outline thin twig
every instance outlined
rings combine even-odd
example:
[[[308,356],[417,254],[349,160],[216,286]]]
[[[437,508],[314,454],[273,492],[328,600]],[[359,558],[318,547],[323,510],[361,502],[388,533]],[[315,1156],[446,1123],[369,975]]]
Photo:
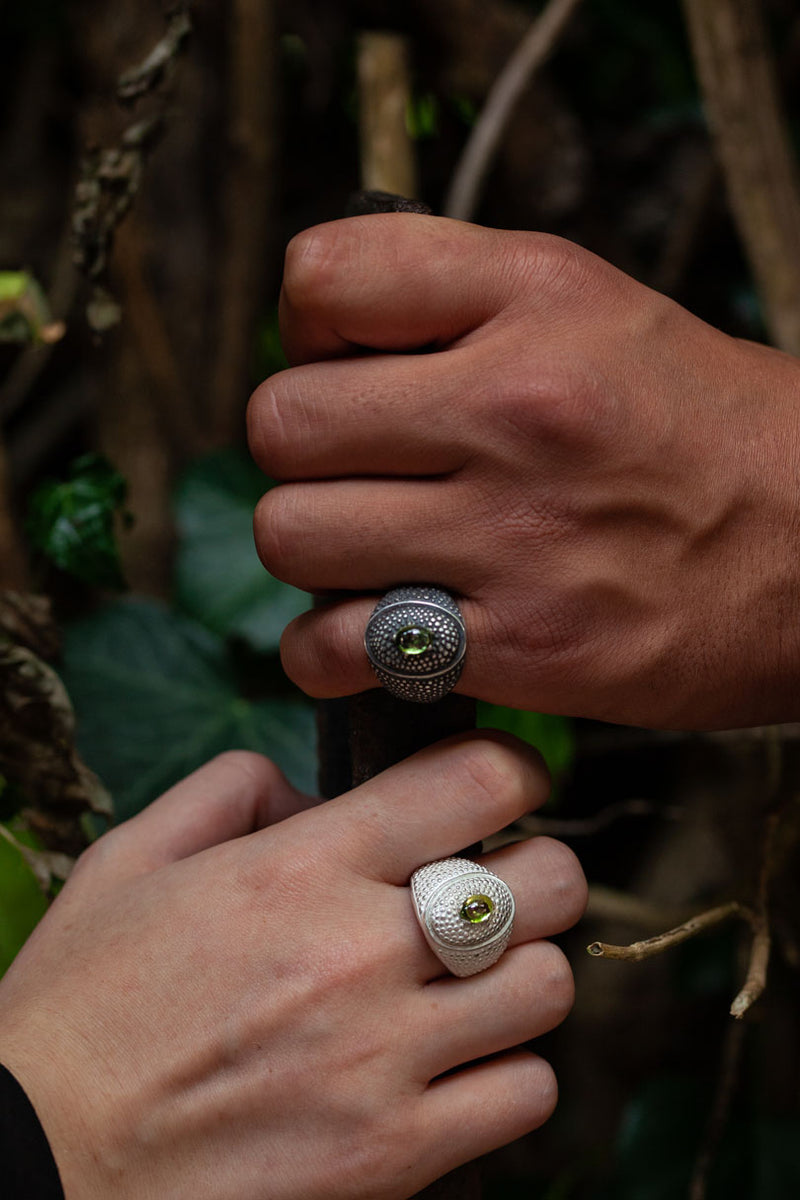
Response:
[[[628,945],[617,945],[600,942],[591,943],[587,948],[588,953],[596,957],[637,962],[658,954],[693,937],[733,916],[740,917],[752,925],[754,920],[754,915],[751,910],[737,901],[732,901],[696,915],[682,924],[656,936]]]
[[[719,1076],[714,1099],[694,1166],[688,1193],[689,1200],[705,1200],[709,1171],[714,1160],[726,1125],[731,1103],[737,1086],[746,1026],[740,1023],[729,1023],[725,1032],[721,1057]]]
[[[661,805],[645,799],[633,798],[609,804],[590,817],[569,819],[564,819],[536,816],[525,817],[516,823],[530,836],[541,834],[556,837],[579,837],[592,836],[602,831],[617,821],[629,817],[639,817],[656,816],[672,820],[683,820],[687,815],[686,810],[680,806],[670,805]]]
[[[660,805],[646,799],[632,798],[608,805],[592,816],[584,818],[558,818],[531,814],[521,818],[510,827],[484,840],[484,848],[487,853],[505,846],[540,836],[547,836],[566,839],[592,836],[604,830],[617,821],[625,818],[654,816],[670,820],[685,820],[689,813],[680,806]]]
[[[753,934],[745,983],[731,1005],[730,1012],[736,1020],[729,1025],[725,1035],[715,1098],[695,1162],[689,1188],[688,1200],[706,1200],[709,1174],[720,1145],[738,1080],[746,1027],[741,1020],[765,989],[771,944],[768,903],[770,882],[774,871],[778,826],[791,796],[781,789],[784,772],[784,749],[779,730],[775,728],[765,741],[766,761],[766,803],[768,810],[765,820],[754,911],[751,920]]]
[[[777,830],[783,809],[779,809],[768,814],[766,818],[753,924],[754,933],[745,982],[732,1003],[729,1013],[740,1020],[764,991],[771,948],[771,933],[769,923],[768,900],[769,885],[773,869]]]
[[[499,142],[517,103],[536,71],[552,52],[569,19],[580,0],[550,0],[510,58],[490,90],[483,109],[471,132],[456,168],[444,207],[444,215],[458,219],[470,221],[475,211],[482,186]]]

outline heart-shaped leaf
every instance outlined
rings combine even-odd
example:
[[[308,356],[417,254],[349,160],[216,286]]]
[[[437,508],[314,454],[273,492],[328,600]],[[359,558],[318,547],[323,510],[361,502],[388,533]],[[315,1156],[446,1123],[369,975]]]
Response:
[[[227,449],[195,463],[185,473],[177,489],[175,500],[179,540],[175,570],[175,600],[181,610],[221,635],[238,635],[262,652],[276,650],[285,625],[310,605],[308,595],[271,577],[259,561],[254,545],[252,527],[254,506],[271,484],[244,453]]]
[[[123,819],[138,811],[168,787],[219,752],[234,748],[256,750],[273,758],[299,788],[314,790],[314,723],[311,705],[300,699],[248,699],[242,696],[224,641],[202,627],[147,600],[123,600],[66,629],[63,676],[78,718],[78,743],[86,759],[111,790],[117,817]]]

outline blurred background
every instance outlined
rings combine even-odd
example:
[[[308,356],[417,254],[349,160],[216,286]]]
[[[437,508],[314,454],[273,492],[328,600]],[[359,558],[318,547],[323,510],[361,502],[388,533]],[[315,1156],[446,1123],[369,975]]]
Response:
[[[800,12],[794,0],[535,0],[229,0],[163,5],[154,0],[33,0],[0,6],[0,756],[0,967],[5,968],[68,871],[69,861],[108,816],[126,818],[211,754],[235,745],[271,754],[301,788],[315,788],[314,711],[279,669],[279,633],[309,598],[266,576],[252,546],[252,507],[268,485],[244,450],[244,409],[254,384],[283,366],[276,310],[284,245],[301,228],[343,215],[349,194],[364,184],[416,194],[433,208],[504,228],[549,230],[580,243],[729,333],[800,351],[800,202],[795,182],[800,110]],[[486,1200],[789,1200],[800,1195],[798,726],[699,735],[633,730],[482,706],[481,722],[509,728],[542,748],[556,780],[552,803],[509,836],[562,835],[581,857],[592,887],[588,918],[563,941],[577,975],[575,1014],[540,1046],[560,1074],[562,1102],[548,1127],[482,1163]],[[626,944],[652,937],[710,910],[709,929],[639,963],[586,954],[588,943]],[[482,165],[470,158],[487,113],[494,142]],[[745,1015],[734,1021],[728,1010],[746,979]],[[517,70],[517,100],[502,108],[502,90]],[[757,998],[768,955],[768,988]]]

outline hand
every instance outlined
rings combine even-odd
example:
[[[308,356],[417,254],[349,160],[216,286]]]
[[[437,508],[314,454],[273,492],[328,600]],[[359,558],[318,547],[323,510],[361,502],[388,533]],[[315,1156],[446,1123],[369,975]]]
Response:
[[[78,862],[73,876],[0,984],[0,1059],[18,1077],[38,1112],[62,1175],[67,1200],[326,1200],[406,1198],[447,1170],[540,1125],[554,1108],[556,1087],[552,1070],[539,1056],[513,1047],[555,1026],[570,1009],[573,982],[565,957],[543,938],[572,924],[584,909],[585,883],[573,854],[559,843],[543,838],[486,856],[485,861],[512,886],[518,906],[512,946],[492,969],[467,980],[446,976],[418,929],[407,884],[413,869],[496,831],[546,798],[546,773],[530,751],[498,736],[476,735],[427,750],[337,801],[310,810],[270,763],[253,754],[226,754],[195,773],[135,818],[99,840]],[[441,1078],[443,1073],[488,1055],[497,1056]]]
[[[289,246],[282,298],[282,333],[293,368],[267,380],[254,394],[249,411],[250,445],[263,470],[286,483],[267,494],[256,512],[256,542],[265,565],[278,577],[316,593],[341,593],[330,607],[303,616],[286,631],[282,651],[287,673],[313,696],[341,695],[376,686],[361,641],[375,595],[398,583],[435,583],[460,595],[470,641],[459,691],[511,706],[659,727],[721,727],[797,717],[800,656],[800,364],[787,356],[722,334],[577,246],[547,235],[496,231],[433,218],[392,214],[335,222],[303,233]]]

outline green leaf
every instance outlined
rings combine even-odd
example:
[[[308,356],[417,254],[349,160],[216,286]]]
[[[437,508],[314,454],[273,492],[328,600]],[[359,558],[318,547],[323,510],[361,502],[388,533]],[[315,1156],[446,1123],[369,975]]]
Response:
[[[255,750],[268,755],[304,790],[314,790],[314,721],[311,705],[301,700],[248,700],[241,697],[224,641],[204,628],[147,600],[120,601],[66,629],[63,677],[78,717],[78,745],[89,764],[98,772],[114,796],[115,810],[121,820],[133,814],[171,785],[221,751],[234,748]]]
[[[408,135],[415,140],[424,140],[436,137],[439,131],[439,104],[436,96],[431,93],[415,94],[409,98],[406,105],[405,124]]]
[[[0,342],[29,342],[52,343],[57,341],[65,334],[64,322],[53,320],[47,299],[36,279],[27,271],[0,271]]]
[[[178,485],[175,501],[179,539],[175,571],[175,599],[179,609],[221,635],[242,637],[259,651],[276,651],[285,625],[310,606],[308,595],[271,577],[258,559],[253,541],[252,524],[254,506],[271,484],[244,453],[231,449],[214,454],[190,466]]]
[[[17,848],[0,835],[0,973],[4,973],[47,909],[47,901],[33,872]]]
[[[573,725],[569,718],[523,711],[480,702],[478,706],[478,727],[500,729],[513,734],[537,748],[543,757],[554,781],[558,780],[572,765],[575,755],[575,741]]]
[[[71,464],[69,478],[65,481],[45,481],[30,499],[27,528],[32,545],[61,569],[92,585],[120,589],[125,587],[116,538],[118,513],[125,524],[131,519],[124,511],[127,489],[126,479],[101,455],[92,453],[82,456]]]

